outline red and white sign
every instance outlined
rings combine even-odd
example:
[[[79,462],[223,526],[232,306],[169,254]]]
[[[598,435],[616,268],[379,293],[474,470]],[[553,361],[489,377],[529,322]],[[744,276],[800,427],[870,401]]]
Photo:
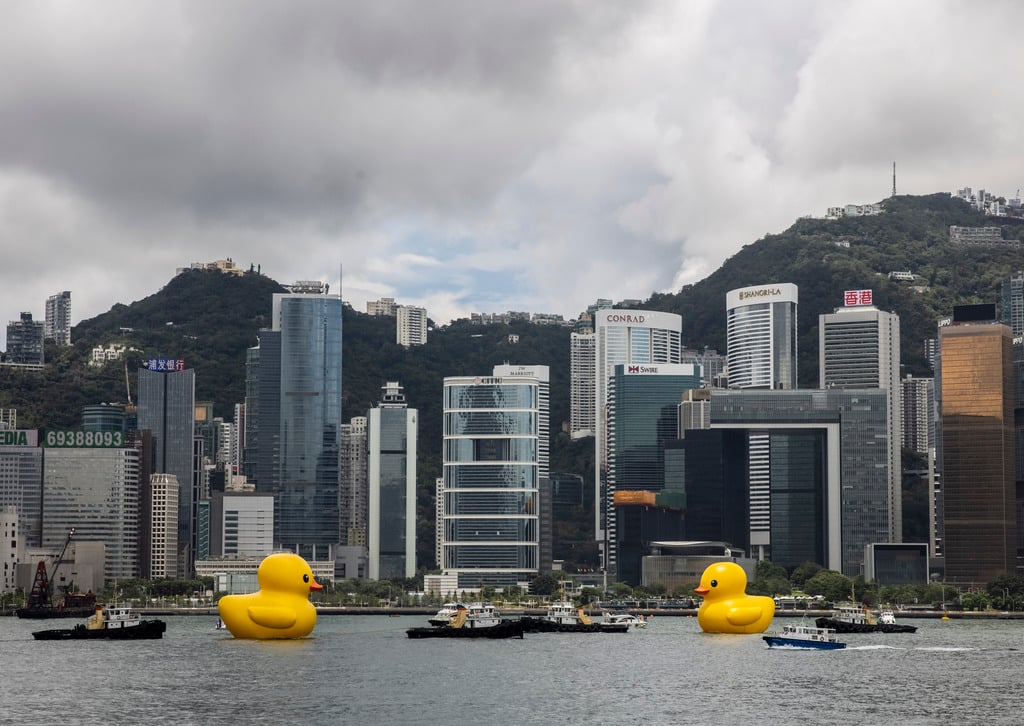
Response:
[[[844,292],[844,305],[848,307],[851,306],[861,306],[872,305],[872,290],[867,289],[865,290],[848,290]]]

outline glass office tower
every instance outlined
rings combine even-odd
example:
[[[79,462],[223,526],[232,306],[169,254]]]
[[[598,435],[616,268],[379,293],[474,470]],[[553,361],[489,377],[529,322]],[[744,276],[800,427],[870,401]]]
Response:
[[[509,374],[486,377],[452,377],[444,379],[443,480],[439,492],[439,515],[441,522],[441,567],[446,573],[458,575],[458,588],[477,588],[484,585],[503,587],[520,585],[533,579],[539,573],[539,480],[548,476],[547,446],[548,428],[548,366],[532,366],[503,371]]]
[[[398,382],[388,382],[384,389],[384,396],[379,406],[369,411],[367,418],[368,542],[368,578],[412,578],[416,571],[416,550],[415,546],[416,504],[417,409],[408,407]]]
[[[988,582],[1001,574],[1014,572],[1016,565],[1016,503],[1013,436],[1014,426],[1014,393],[1012,340],[1010,327],[998,324],[975,323],[946,326],[940,329],[941,373],[942,459],[945,535],[944,539],[945,577],[948,582],[963,584]]]
[[[798,363],[797,326],[798,287],[791,283],[773,283],[728,291],[726,298],[728,374],[729,388],[786,389],[797,389],[797,367]]]
[[[195,523],[198,500],[193,462],[194,451],[195,373],[192,369],[172,370],[158,364],[139,370],[138,429],[151,431],[155,458],[153,473],[174,474],[178,483],[178,526],[177,541],[179,552],[179,576],[191,577],[194,560]]]
[[[275,495],[275,545],[293,551],[310,560],[328,558],[329,548],[339,541],[339,468],[342,374],[342,301],[340,296],[326,294],[326,286],[313,283],[299,283],[290,289],[301,291],[273,295],[271,331],[261,331],[258,352],[250,350],[247,393],[256,400],[247,399],[247,466],[252,463],[257,492]]]

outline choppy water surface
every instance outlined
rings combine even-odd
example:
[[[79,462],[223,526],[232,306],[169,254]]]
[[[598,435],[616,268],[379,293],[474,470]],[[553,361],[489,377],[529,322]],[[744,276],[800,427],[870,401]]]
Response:
[[[654,617],[646,630],[617,634],[529,634],[522,640],[408,640],[404,629],[424,624],[425,617],[321,616],[312,637],[299,641],[240,641],[214,628],[215,617],[170,617],[164,640],[132,642],[35,642],[30,631],[65,625],[0,617],[0,724],[288,724],[578,724],[886,724],[1019,724],[1023,722],[1024,621],[915,620],[916,635],[846,635],[847,650],[826,652],[766,649],[760,636],[703,635],[695,618]]]

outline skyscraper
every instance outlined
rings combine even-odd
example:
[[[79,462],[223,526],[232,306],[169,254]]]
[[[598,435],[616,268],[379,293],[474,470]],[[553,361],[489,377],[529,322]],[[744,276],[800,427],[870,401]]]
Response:
[[[914,451],[923,456],[928,456],[936,447],[935,379],[915,377],[908,375],[901,382],[901,414],[903,429],[903,447]]]
[[[682,347],[681,341],[682,319],[678,314],[641,310],[600,309],[594,312],[595,332],[595,377],[594,381],[595,401],[595,532],[602,567],[607,569],[609,565],[610,542],[606,524],[608,513],[614,511],[613,492],[606,485],[608,468],[609,450],[607,416],[608,392],[611,378],[617,365],[675,364],[680,362]]]
[[[99,542],[104,544],[106,579],[139,577],[138,547],[139,515],[139,450],[125,447],[123,436],[110,434],[105,442],[97,435],[89,446],[85,444],[85,437],[77,438],[82,431],[77,429],[71,437],[48,437],[44,453],[42,543],[44,547],[59,548],[64,542],[70,529],[74,529],[76,542]]]
[[[179,563],[178,576],[191,577],[195,555],[194,547],[196,509],[197,503],[194,458],[195,374],[193,369],[185,369],[183,359],[151,359],[145,368],[139,370],[138,389],[138,429],[151,431],[155,462],[153,473],[171,474],[175,476],[179,487],[178,495],[177,540]]]
[[[700,367],[694,364],[661,364],[656,365],[616,365],[609,387],[608,414],[608,461],[606,485],[614,503],[618,498],[616,492],[636,491],[659,492],[665,489],[665,444],[678,438],[678,407],[685,391],[701,387]],[[609,545],[607,569],[621,579],[619,556],[622,545],[619,535],[619,507],[612,507],[605,520]],[[639,560],[635,561],[633,582],[638,582]],[[682,481],[678,490],[682,493]]]
[[[367,420],[368,514],[368,578],[373,579],[414,577],[416,570],[416,470],[418,410],[408,407],[398,382],[387,382],[380,405],[368,411]]]
[[[66,346],[71,344],[71,291],[64,291],[49,297],[46,301],[44,331],[44,338],[53,341],[59,345]]]
[[[943,479],[945,576],[947,581],[959,584],[988,582],[998,575],[1016,571],[1016,499],[1014,475],[1013,418],[1014,389],[1011,329],[1005,325],[973,321],[958,323],[954,313],[954,324],[940,328],[941,372],[942,475]]]
[[[888,431],[886,439],[887,451],[889,542],[902,542],[902,468],[901,464],[902,418],[900,375],[900,329],[898,315],[882,311],[870,304],[870,291],[851,291],[857,294],[846,294],[848,305],[819,317],[820,388],[866,389],[877,388],[886,391]]]
[[[789,283],[772,283],[731,290],[726,297],[728,377],[730,388],[779,389],[797,389],[797,318],[798,290],[796,285]]]
[[[485,584],[500,587],[523,585],[538,575],[540,551],[539,494],[540,479],[548,477],[548,392],[549,374],[547,366],[497,366],[489,377],[449,377],[444,379],[443,478],[438,493],[441,569],[458,577],[458,588],[477,588]]]
[[[254,462],[256,491],[275,496],[275,546],[293,551],[309,560],[326,560],[339,538],[339,470],[342,375],[342,297],[328,294],[326,285],[315,282],[300,282],[290,287],[291,292],[272,295],[272,328],[260,332],[258,348],[250,351],[248,362],[246,449],[251,452],[246,463]]]

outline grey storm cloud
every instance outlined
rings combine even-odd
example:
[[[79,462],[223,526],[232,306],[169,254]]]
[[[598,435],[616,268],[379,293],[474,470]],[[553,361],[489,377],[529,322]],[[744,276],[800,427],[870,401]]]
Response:
[[[534,310],[574,315],[597,297],[640,298],[702,278],[742,245],[834,204],[877,201],[888,194],[891,162],[898,161],[902,192],[924,194],[972,185],[1011,195],[1024,183],[1016,140],[1024,118],[1024,103],[1008,90],[1024,58],[1014,34],[1024,20],[1024,7],[1008,1],[979,5],[951,0],[743,2],[456,2],[120,2],[89,6],[61,1],[12,4],[0,31],[0,240],[7,263],[0,268],[0,318],[41,310],[46,296],[70,288],[75,321],[154,292],[188,262],[232,257],[241,267],[253,262],[280,282],[320,277],[334,283],[343,264],[345,296],[356,306],[385,294],[425,307],[440,322],[478,310]]]

